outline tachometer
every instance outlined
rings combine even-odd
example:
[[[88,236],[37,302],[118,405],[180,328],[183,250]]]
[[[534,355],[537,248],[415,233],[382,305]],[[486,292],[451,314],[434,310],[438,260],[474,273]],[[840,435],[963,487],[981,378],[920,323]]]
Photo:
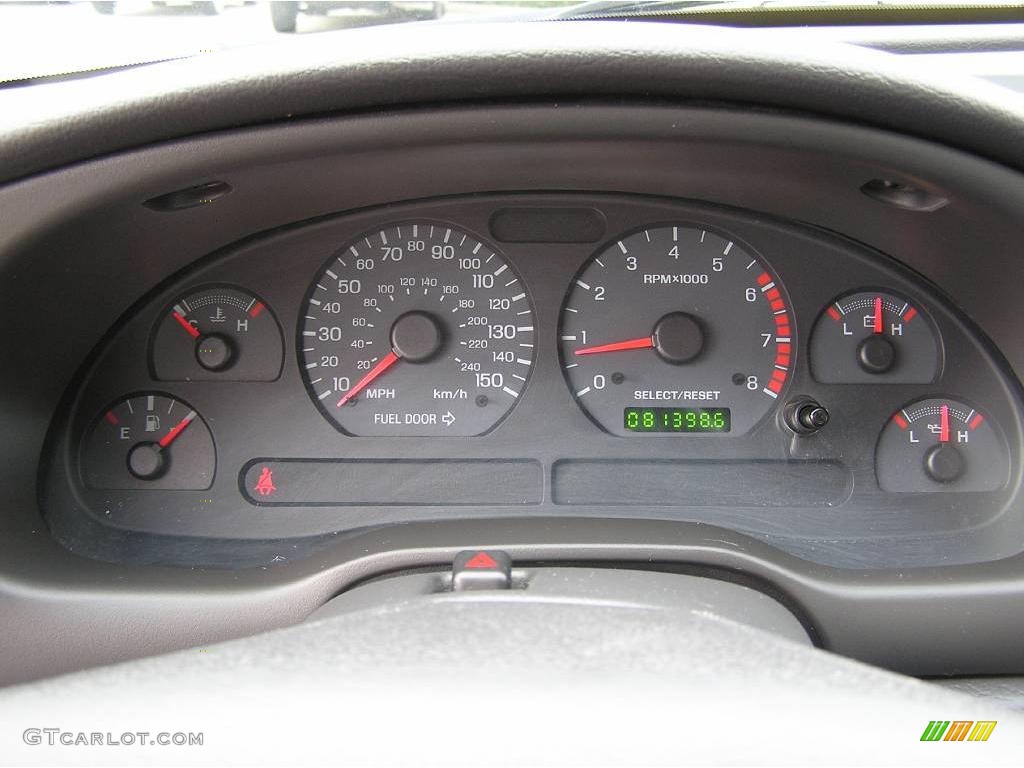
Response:
[[[519,277],[495,249],[463,231],[445,224],[422,221],[399,224],[367,235],[343,247],[323,268],[310,289],[300,330],[300,362],[309,391],[329,420],[349,435],[477,435],[489,431],[509,412],[526,386],[534,355],[534,321],[529,299]]]
[[[763,260],[730,237],[699,226],[677,225],[648,228],[623,238],[589,260],[575,278],[562,308],[559,336],[562,363],[568,383],[581,407],[604,429],[616,435],[659,434],[716,434],[748,432],[772,407],[785,386],[793,362],[794,330],[786,295],[779,280]]]

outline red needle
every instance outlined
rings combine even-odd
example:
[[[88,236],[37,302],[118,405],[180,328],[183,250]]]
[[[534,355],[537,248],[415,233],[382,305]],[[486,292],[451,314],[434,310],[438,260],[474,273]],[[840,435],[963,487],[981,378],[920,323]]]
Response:
[[[189,425],[197,415],[195,411],[191,411],[160,440],[158,444],[161,449],[166,449]]]
[[[874,334],[883,334],[883,301],[881,296],[875,298],[874,307]]]
[[[948,405],[942,405],[940,409],[940,442],[949,442],[950,438],[949,411]]]
[[[190,323],[177,311],[172,311],[172,317],[194,338],[199,338],[201,334],[197,328],[196,328]]]
[[[654,341],[652,336],[635,339],[595,346],[579,348],[574,351],[576,356],[602,353],[638,349],[649,349],[654,347]]]
[[[384,373],[400,359],[394,351],[390,351],[353,387],[338,401],[337,406],[340,407],[346,404],[350,400],[355,397],[370,384]]]

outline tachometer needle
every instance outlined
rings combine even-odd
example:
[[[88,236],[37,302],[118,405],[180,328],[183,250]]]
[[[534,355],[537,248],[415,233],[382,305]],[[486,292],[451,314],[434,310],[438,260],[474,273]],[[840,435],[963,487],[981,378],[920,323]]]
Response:
[[[338,401],[337,406],[340,407],[344,405],[358,394],[400,360],[399,356],[392,350],[386,355]]]
[[[949,409],[948,405],[942,405],[940,409],[940,433],[939,438],[940,442],[949,442],[950,438]]]
[[[883,299],[879,295],[874,302],[874,326],[873,330],[875,334],[883,334]]]
[[[177,311],[173,311],[172,316],[183,328],[187,332],[195,339],[198,339],[201,335],[198,329],[190,323]]]
[[[577,356],[610,352],[640,349],[646,349],[655,348],[654,340],[652,336],[634,339],[595,346],[579,348],[573,352]]]
[[[158,443],[160,449],[167,449],[171,444],[189,425],[196,417],[196,411],[190,411],[187,415],[166,434]]]

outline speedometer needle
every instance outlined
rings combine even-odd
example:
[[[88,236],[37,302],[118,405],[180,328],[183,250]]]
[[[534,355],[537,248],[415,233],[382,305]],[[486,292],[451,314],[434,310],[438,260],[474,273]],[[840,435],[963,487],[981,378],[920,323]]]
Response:
[[[577,356],[610,352],[640,349],[647,349],[654,348],[655,344],[652,336],[634,339],[595,346],[579,348],[573,352]]]
[[[338,401],[337,405],[339,408],[355,397],[364,389],[400,360],[399,356],[392,350],[386,355]]]

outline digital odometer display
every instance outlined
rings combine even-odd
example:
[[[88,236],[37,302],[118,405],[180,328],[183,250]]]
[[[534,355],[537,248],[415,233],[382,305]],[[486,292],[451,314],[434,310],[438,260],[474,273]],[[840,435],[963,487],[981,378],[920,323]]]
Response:
[[[624,408],[623,423],[625,429],[632,432],[699,433],[728,433],[731,428],[730,408],[707,409],[655,407],[651,408],[637,407]]]

